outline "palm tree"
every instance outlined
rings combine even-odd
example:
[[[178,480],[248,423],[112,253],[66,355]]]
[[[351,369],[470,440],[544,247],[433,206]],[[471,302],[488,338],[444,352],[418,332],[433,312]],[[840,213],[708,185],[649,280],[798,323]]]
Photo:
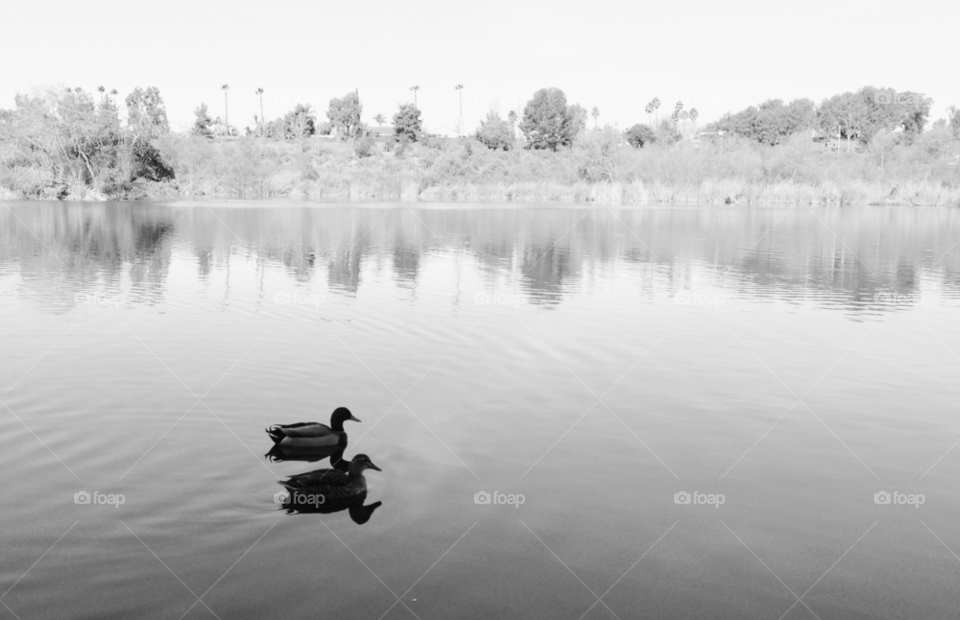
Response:
[[[673,112],[671,118],[673,124],[674,130],[676,130],[680,121],[685,117],[685,113],[683,110],[684,106],[682,101],[677,101]]]
[[[458,137],[463,135],[462,126],[462,89],[464,88],[463,84],[457,84],[454,88],[458,91],[459,101],[459,110],[458,133]]]
[[[595,123],[595,130],[597,127],[597,123],[600,113],[599,109],[596,106],[592,108],[592,112],[591,113],[594,119]]]
[[[652,114],[655,108],[654,107],[653,100],[646,105],[645,110],[648,115],[648,124],[652,125]]]
[[[377,114],[374,118],[374,119],[378,124],[378,126],[383,126],[385,122],[386,118],[381,114]]]
[[[227,92],[229,89],[229,84],[223,84],[221,88],[224,92],[225,102],[225,123],[226,131],[229,135],[228,105],[228,101]]]
[[[260,107],[261,111],[260,118],[260,125],[261,141],[264,136],[264,128],[265,120],[263,112],[263,106],[262,95],[264,91],[263,87],[258,87],[255,92],[259,97]]]
[[[101,96],[101,105],[105,104],[104,103],[105,93],[104,95],[105,91],[106,90],[104,86],[100,85],[97,89],[99,92]]]
[[[660,102],[659,98],[655,97],[651,102],[651,105],[655,114],[660,106]],[[656,123],[659,124],[659,118],[657,113],[655,120]]]
[[[417,100],[417,92],[420,88],[420,86],[419,85],[415,85],[409,88],[411,89],[409,90],[413,91],[415,100],[414,104],[415,108],[418,107]]]

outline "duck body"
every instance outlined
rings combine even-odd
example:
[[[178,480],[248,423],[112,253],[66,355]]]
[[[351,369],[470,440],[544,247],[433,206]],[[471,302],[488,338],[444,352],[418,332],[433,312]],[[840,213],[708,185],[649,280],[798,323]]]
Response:
[[[302,448],[337,448],[341,443],[345,446],[346,437],[342,423],[348,420],[359,421],[346,407],[339,407],[332,413],[330,425],[314,422],[301,422],[292,424],[276,425],[266,428],[266,432],[274,441],[275,446]]]

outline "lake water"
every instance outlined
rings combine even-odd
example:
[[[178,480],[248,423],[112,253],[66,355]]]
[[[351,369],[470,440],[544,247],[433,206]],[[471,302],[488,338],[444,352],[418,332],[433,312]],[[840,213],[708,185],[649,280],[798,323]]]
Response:
[[[0,517],[0,619],[119,618],[534,618],[579,620],[583,618],[957,618],[960,573],[960,210],[874,207],[538,208],[438,205],[305,206],[286,202],[133,204],[0,203]],[[367,510],[292,515],[275,503],[276,479],[329,464],[265,459],[268,424],[326,421],[336,406],[348,406],[362,423],[348,422],[348,457],[365,452],[383,471],[368,471]]]

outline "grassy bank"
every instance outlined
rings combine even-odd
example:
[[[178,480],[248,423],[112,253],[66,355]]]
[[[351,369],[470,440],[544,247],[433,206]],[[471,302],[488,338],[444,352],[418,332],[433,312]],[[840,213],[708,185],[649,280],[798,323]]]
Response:
[[[133,198],[163,198],[209,196],[240,198],[292,197],[318,201],[552,202],[609,205],[668,203],[685,204],[845,204],[960,205],[960,166],[951,165],[960,150],[960,142],[948,130],[935,128],[908,140],[890,132],[859,148],[834,150],[807,137],[797,136],[780,146],[767,146],[729,137],[722,142],[680,143],[667,146],[650,145],[637,149],[622,142],[614,130],[587,131],[573,148],[539,151],[519,149],[491,151],[474,139],[431,139],[406,145],[312,138],[304,141],[262,141],[253,137],[213,140],[172,133],[153,142],[175,177],[165,182],[138,182],[123,196],[112,196],[82,183],[60,189],[56,196],[31,194],[21,188],[38,185],[26,169],[0,177],[0,199],[57,198],[72,200],[102,200],[108,197]]]
[[[316,140],[305,145],[248,139],[220,142],[171,135],[160,144],[161,152],[176,172],[176,181],[150,188],[151,196],[212,196],[254,198],[284,196],[320,201],[402,201],[591,203],[605,205],[667,203],[690,204],[849,204],[960,205],[960,167],[950,163],[960,144],[950,132],[933,129],[909,143],[895,143],[896,135],[859,149],[832,151],[821,143],[798,137],[781,146],[769,147],[729,138],[723,144],[707,142],[636,148],[620,144],[610,132],[590,132],[573,148],[556,151],[491,151],[471,139],[429,141],[404,147],[374,146],[367,151],[359,144]]]

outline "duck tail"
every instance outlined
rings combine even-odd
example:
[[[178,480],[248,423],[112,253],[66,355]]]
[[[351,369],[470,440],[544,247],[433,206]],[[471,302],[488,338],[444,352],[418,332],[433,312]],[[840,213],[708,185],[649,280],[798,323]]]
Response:
[[[265,432],[272,438],[275,444],[279,444],[283,440],[285,436],[282,431],[279,427],[274,426],[265,428]]]
[[[264,458],[272,462],[280,462],[284,460],[284,454],[282,449],[278,444],[274,444],[266,454],[264,454]]]

